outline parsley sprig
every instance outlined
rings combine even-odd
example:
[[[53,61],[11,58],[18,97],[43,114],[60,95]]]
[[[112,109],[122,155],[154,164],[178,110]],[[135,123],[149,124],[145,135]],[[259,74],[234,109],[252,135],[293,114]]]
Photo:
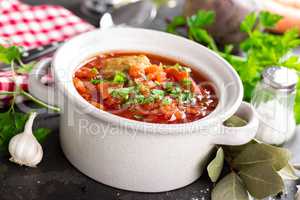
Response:
[[[15,46],[5,47],[1,45],[0,46],[0,62],[11,65],[10,66],[10,70],[12,71],[12,78],[16,83],[16,74],[19,73],[28,73],[32,70],[34,63],[24,64],[21,60],[21,53],[22,51],[20,47]],[[14,108],[16,97],[19,95],[24,96],[29,99],[33,101],[39,105],[58,112],[59,108],[47,104],[41,101],[19,87],[18,84],[15,84],[15,90],[12,92],[0,92],[0,95],[10,95],[13,97],[10,110],[13,110]],[[17,65],[19,66],[16,71],[15,66]]]
[[[6,91],[0,92],[0,96],[3,95],[8,95],[12,97],[11,103],[9,109],[5,112],[0,112],[0,153],[6,153],[10,139],[15,135],[23,131],[26,122],[30,114],[18,112],[15,109],[16,99],[18,95],[24,96],[29,99],[33,101],[39,105],[55,111],[59,111],[59,109],[53,106],[48,105],[32,96],[32,95],[25,91],[16,84],[15,85],[15,91]],[[21,61],[21,49],[15,46],[5,47],[0,44],[0,63],[4,63],[10,65],[10,69],[12,72],[12,79],[16,82],[16,73],[28,73],[33,67],[33,63],[25,64]],[[44,128],[39,128],[34,131],[35,138],[36,137],[40,143],[45,139],[50,132],[50,129]],[[20,66],[15,70],[16,65]]]
[[[297,29],[292,29],[286,32],[282,35],[278,35],[263,31],[269,29],[275,26],[282,17],[278,15],[263,11],[259,13],[252,13],[245,17],[244,21],[240,24],[240,30],[246,34],[247,34],[247,38],[240,44],[240,50],[246,56],[242,57],[232,54],[233,45],[226,45],[224,49],[219,49],[213,37],[207,32],[206,27],[214,22],[215,18],[215,13],[212,11],[205,11],[201,10],[191,17],[178,16],[173,18],[173,20],[168,24],[167,31],[171,33],[178,34],[205,45],[218,53],[228,61],[236,70],[240,76],[244,86],[244,96],[246,101],[250,101],[254,87],[261,78],[261,73],[265,68],[273,65],[278,66],[282,66],[294,69],[300,72],[300,61],[298,56],[291,54],[294,49],[300,45],[299,33]],[[300,81],[297,86],[297,93],[295,107],[295,114],[297,123],[300,123]],[[186,32],[181,28],[186,27]]]

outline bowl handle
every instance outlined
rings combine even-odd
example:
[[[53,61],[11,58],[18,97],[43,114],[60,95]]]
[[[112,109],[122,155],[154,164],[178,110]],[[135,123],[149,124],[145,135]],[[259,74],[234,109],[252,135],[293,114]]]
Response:
[[[42,101],[52,106],[57,106],[58,104],[55,97],[55,89],[54,85],[50,85],[48,86],[42,83],[41,80],[42,76],[46,75],[48,68],[50,68],[52,59],[50,58],[44,58],[37,63],[34,68],[29,74],[28,85],[28,89],[31,94]]]
[[[224,126],[222,123],[221,128],[221,133],[217,135],[214,139],[214,144],[223,145],[241,145],[247,143],[252,140],[255,136],[258,128],[259,122],[258,118],[256,116],[253,106],[248,103],[244,102],[242,102],[242,103],[235,114],[248,122],[246,126],[240,127],[230,127]]]

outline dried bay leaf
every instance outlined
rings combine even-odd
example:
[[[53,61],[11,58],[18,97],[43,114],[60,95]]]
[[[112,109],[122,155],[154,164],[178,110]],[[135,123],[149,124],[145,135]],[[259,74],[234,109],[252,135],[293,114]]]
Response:
[[[279,174],[282,178],[282,179],[287,180],[297,180],[300,178],[296,175],[294,167],[290,164],[289,164],[283,168],[278,172]]]
[[[246,121],[243,119],[235,115],[234,115],[228,119],[224,122],[224,125],[228,127],[241,127],[247,125],[247,121]]]
[[[218,183],[212,191],[212,192],[211,196],[212,200],[248,200],[248,196],[247,192],[240,179],[234,172],[232,172],[219,181]]]
[[[291,153],[286,149],[265,144],[260,143],[260,144],[256,143],[258,144],[251,144],[246,147],[233,161],[233,164],[235,168],[242,169],[243,167],[247,167],[258,164],[269,164],[271,165],[278,171],[287,165],[289,160],[291,157]]]
[[[236,158],[246,147],[252,144],[256,144],[258,142],[254,140],[252,140],[248,143],[243,145],[232,146],[226,145],[228,146],[222,146],[224,151],[225,155],[228,156],[232,159]]]
[[[273,168],[271,164],[265,164],[267,163],[264,164],[254,165],[250,167],[244,168],[239,172],[239,174],[245,185],[249,193],[254,197],[260,199],[267,197],[271,195],[275,195],[284,190],[284,184],[281,178],[278,174]]]
[[[248,145],[233,161],[233,166],[239,169],[240,169],[244,167],[248,167],[252,165],[263,164],[267,163],[268,164],[272,164],[273,160],[273,157],[271,153],[261,148],[260,144],[250,144],[252,145]]]
[[[273,155],[273,167],[278,171],[282,169],[283,168],[288,165],[288,161],[290,160],[292,156],[290,151],[287,149],[266,144],[261,144],[262,148],[263,148],[267,151],[271,152]]]
[[[217,151],[215,158],[211,161],[207,167],[208,174],[212,182],[216,182],[218,179],[222,171],[224,163],[224,152],[221,146]]]

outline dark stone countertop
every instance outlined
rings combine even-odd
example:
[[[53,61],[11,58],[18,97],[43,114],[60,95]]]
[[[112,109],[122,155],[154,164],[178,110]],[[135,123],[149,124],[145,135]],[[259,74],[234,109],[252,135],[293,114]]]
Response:
[[[9,156],[0,156],[0,200],[29,200],[33,199],[44,200],[57,200],[61,199],[80,200],[113,200],[117,199],[124,200],[210,200],[210,192],[213,186],[205,172],[201,178],[189,186],[176,190],[168,192],[151,194],[147,193],[139,193],[120,190],[98,183],[82,174],[72,166],[64,156],[60,148],[58,136],[58,123],[59,117],[51,115],[40,115],[35,126],[48,127],[53,130],[47,141],[43,144],[44,154],[43,160],[37,168],[21,167],[8,161]],[[32,4],[59,4],[64,6],[71,10],[78,15],[82,17],[79,8],[82,0],[54,0],[50,1],[44,0],[26,0],[25,2]],[[295,192],[295,183],[290,181],[287,185],[288,195],[283,195],[282,200],[292,200]],[[164,16],[171,16],[176,14],[174,11],[178,11],[179,8],[173,11],[167,10],[159,13],[160,19],[153,23],[162,26]],[[92,21],[87,17],[83,17],[87,20],[96,25],[98,21]]]

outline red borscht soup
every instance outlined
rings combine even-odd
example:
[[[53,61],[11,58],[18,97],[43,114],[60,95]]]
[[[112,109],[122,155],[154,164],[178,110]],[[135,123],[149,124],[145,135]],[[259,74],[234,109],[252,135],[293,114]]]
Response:
[[[191,122],[205,117],[215,109],[218,103],[218,99],[213,88],[206,78],[188,66],[174,60],[152,54],[135,52],[131,53],[127,53],[113,52],[114,53],[101,54],[90,59],[77,70],[73,78],[73,82],[75,87],[81,96],[94,106],[100,109],[125,118],[151,123],[172,124]]]

